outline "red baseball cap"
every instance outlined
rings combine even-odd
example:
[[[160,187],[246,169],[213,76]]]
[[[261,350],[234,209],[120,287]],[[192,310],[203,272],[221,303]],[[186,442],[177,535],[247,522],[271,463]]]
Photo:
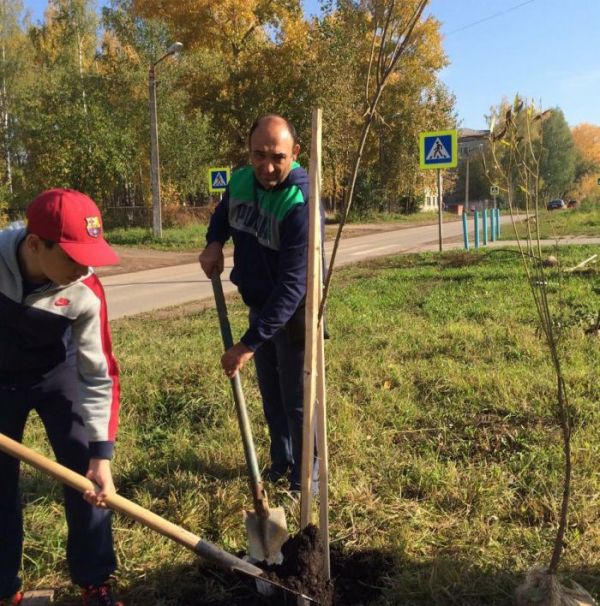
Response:
[[[101,266],[119,263],[119,257],[103,238],[102,220],[100,211],[92,199],[81,192],[71,189],[53,189],[42,193],[31,202],[26,211],[28,232],[47,240],[55,241],[76,263],[87,266]]]

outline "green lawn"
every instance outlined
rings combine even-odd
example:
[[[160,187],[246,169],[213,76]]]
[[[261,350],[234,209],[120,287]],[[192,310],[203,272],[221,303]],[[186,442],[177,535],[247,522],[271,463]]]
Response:
[[[579,209],[568,209],[548,211],[540,208],[539,215],[539,231],[541,239],[554,239],[565,236],[600,236],[600,204]],[[515,239],[514,229],[507,228],[502,231],[500,239]],[[527,222],[517,225],[519,237],[527,237]],[[536,223],[532,219],[529,223],[532,236],[535,240],[537,236]],[[508,214],[508,210],[502,210],[503,214]]]
[[[154,237],[151,229],[139,227],[129,228],[112,228],[106,232],[107,239],[111,244],[134,247],[186,252],[199,250],[204,246],[207,224],[193,223],[182,227],[171,227],[163,229],[163,236],[159,239]],[[381,214],[370,217],[359,222],[363,223],[367,222],[376,224],[395,223],[412,227],[430,224],[437,222],[437,213],[428,213],[408,215],[394,214]],[[326,226],[326,239],[333,239],[337,230],[338,223],[331,223]],[[444,221],[458,220],[457,216],[449,213],[444,213]]]
[[[155,238],[151,229],[139,227],[131,228],[114,228],[107,231],[106,238],[113,245],[117,245],[175,251],[196,251],[204,246],[207,225],[199,223],[191,223],[183,227],[172,227],[164,228],[162,238]]]
[[[419,226],[417,225],[426,224],[437,223],[438,219],[438,211],[428,211],[426,212],[418,212],[410,214],[398,213],[375,212],[349,217],[348,223],[398,223]],[[443,221],[445,222],[460,219],[455,213],[443,212]]]
[[[331,477],[331,533],[336,557],[357,564],[342,604],[508,606],[516,583],[531,565],[548,562],[556,524],[557,497],[560,491],[561,447],[553,413],[555,382],[518,256],[502,250],[390,257],[340,270],[334,277],[328,318],[332,339],[326,343]],[[231,551],[245,550],[245,534],[240,510],[251,505],[244,476],[243,458],[229,386],[219,368],[220,336],[215,312],[177,309],[114,322],[114,343],[122,371],[123,404],[114,472],[120,493]],[[598,267],[562,277],[548,275],[551,298],[561,320],[565,373],[576,416],[574,435],[574,497],[562,571],[600,597],[600,481],[599,338],[584,335],[600,309],[600,276]],[[200,566],[188,551],[117,515],[114,530],[120,562],[119,581],[129,606],[224,605],[259,604],[252,589],[227,574]],[[25,573],[27,584],[60,588],[58,604],[74,604],[63,561],[64,533],[59,487],[28,468],[24,483],[27,527]],[[251,367],[242,374],[261,463],[267,465],[267,437]],[[560,248],[563,266],[571,266],[594,253],[594,247]],[[237,300],[229,306],[235,334],[240,335],[246,322],[246,311]],[[47,452],[39,425],[31,423],[26,441]],[[282,486],[268,486],[273,504],[288,503]],[[298,508],[288,509],[290,529],[297,530]]]

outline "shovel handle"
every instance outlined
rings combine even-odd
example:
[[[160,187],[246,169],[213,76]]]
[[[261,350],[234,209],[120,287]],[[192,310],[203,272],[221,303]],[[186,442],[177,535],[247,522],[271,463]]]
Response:
[[[180,544],[201,556],[229,570],[238,571],[255,576],[264,573],[261,569],[241,559],[236,557],[152,512],[115,493],[106,496],[105,503],[111,509],[119,512],[141,523],[147,527]],[[0,433],[0,450],[16,458],[29,464],[81,493],[91,490],[97,491],[98,487],[89,479]]]
[[[268,506],[263,488],[249,419],[239,372],[230,381],[234,398],[247,466],[249,473],[255,507],[259,511],[263,511]],[[211,276],[212,284],[219,321],[220,329],[225,350],[227,350],[233,346],[233,339],[230,324],[228,318],[226,304],[219,272],[215,270]]]

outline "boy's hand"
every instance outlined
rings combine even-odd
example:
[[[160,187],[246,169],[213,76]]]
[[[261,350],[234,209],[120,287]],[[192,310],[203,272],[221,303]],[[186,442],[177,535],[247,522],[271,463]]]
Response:
[[[84,499],[89,503],[100,508],[107,508],[106,503],[104,501],[107,495],[116,493],[113,481],[110,464],[110,460],[106,459],[90,459],[89,468],[85,476],[100,487],[100,492],[89,490],[84,493]]]
[[[210,278],[215,269],[217,270],[219,274],[223,272],[224,264],[223,245],[219,242],[211,242],[202,252],[199,256],[199,261],[202,268],[207,277]]]

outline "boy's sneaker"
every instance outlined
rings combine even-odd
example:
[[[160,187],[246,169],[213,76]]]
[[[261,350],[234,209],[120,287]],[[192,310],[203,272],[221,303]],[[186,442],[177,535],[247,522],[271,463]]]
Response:
[[[83,606],[124,606],[122,602],[117,600],[114,596],[111,586],[107,583],[101,585],[82,588],[82,594]]]
[[[21,604],[23,599],[23,593],[19,591],[19,592],[15,593],[11,598],[0,599],[0,606],[17,606]]]

